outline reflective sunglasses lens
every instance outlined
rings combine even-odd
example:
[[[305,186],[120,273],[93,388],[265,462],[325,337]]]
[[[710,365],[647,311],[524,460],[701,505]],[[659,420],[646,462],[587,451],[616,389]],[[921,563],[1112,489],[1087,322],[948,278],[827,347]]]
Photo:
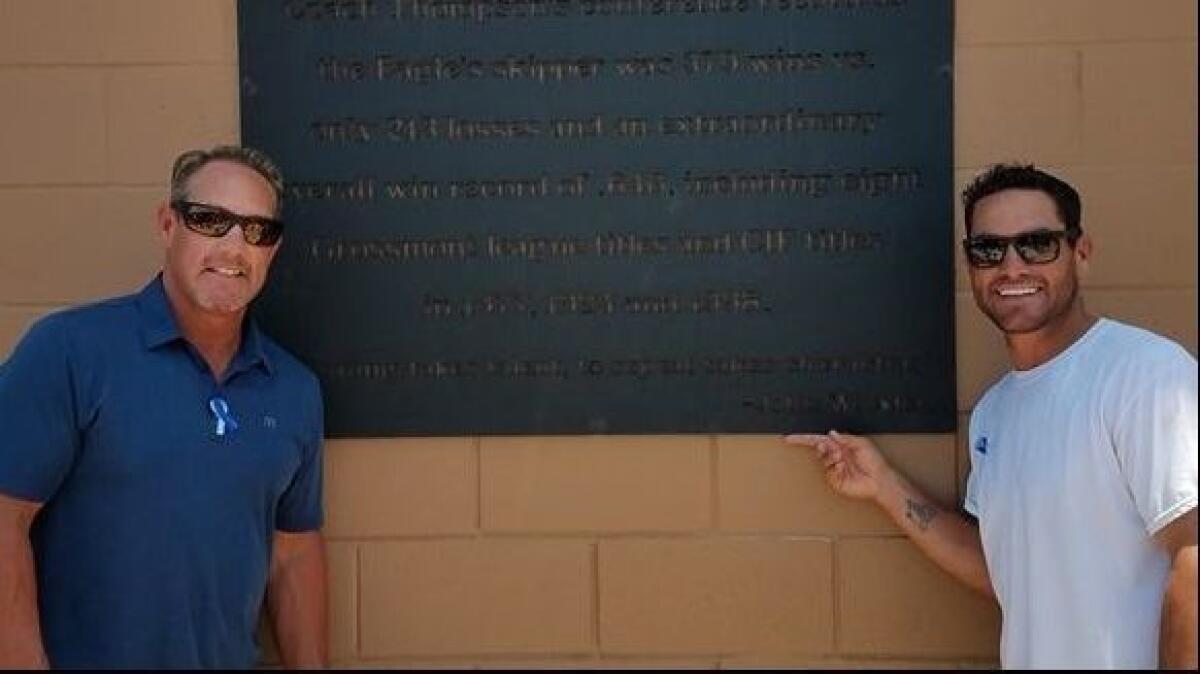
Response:
[[[203,235],[215,237],[224,236],[235,223],[227,214],[211,209],[193,206],[184,208],[182,215],[186,225],[194,231]]]
[[[1022,259],[1028,263],[1040,264],[1051,262],[1057,258],[1060,250],[1058,233],[1049,232],[1038,232],[1020,236],[1015,243],[1015,247]]]
[[[254,220],[247,220],[242,223],[243,234],[247,243],[252,245],[265,246],[273,245],[279,238],[282,232],[282,227],[281,223],[272,221]]]
[[[261,243],[264,233],[265,224],[255,221],[243,221],[242,226],[243,235],[247,243],[254,245],[264,245]]]
[[[968,240],[966,247],[968,260],[974,267],[990,267],[998,265],[1003,259],[1007,248],[1007,241],[992,239],[981,238]]]

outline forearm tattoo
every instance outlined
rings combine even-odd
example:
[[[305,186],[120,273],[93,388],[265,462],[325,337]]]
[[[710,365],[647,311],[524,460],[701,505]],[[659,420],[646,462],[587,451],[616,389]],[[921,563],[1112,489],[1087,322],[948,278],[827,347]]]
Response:
[[[932,505],[911,499],[906,499],[906,515],[907,519],[913,522],[922,531],[927,530],[930,525],[937,514],[937,509]]]

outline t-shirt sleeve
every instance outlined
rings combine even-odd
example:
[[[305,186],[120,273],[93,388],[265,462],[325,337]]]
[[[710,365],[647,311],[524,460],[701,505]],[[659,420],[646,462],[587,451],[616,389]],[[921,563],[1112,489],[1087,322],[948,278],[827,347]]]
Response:
[[[963,509],[977,519],[980,515],[979,508],[979,473],[976,454],[972,449],[978,441],[976,417],[980,412],[977,408],[972,414],[968,425],[967,446],[966,451],[970,464],[965,493],[962,505]]]
[[[1137,381],[1129,387],[1122,409],[1118,410],[1113,440],[1120,466],[1147,531],[1152,534],[1197,505],[1197,362],[1179,347],[1165,357],[1159,357],[1135,374]]]
[[[20,341],[9,359],[0,366],[0,491],[10,496],[36,502],[46,502],[55,494],[73,465],[80,444],[75,399],[65,328],[60,321],[51,317],[37,322]]]
[[[323,410],[319,386],[313,379],[313,392],[307,407],[311,421],[306,435],[302,440],[302,460],[290,484],[281,497],[276,516],[276,529],[288,532],[299,532],[317,530],[323,525],[322,485],[323,479]]]

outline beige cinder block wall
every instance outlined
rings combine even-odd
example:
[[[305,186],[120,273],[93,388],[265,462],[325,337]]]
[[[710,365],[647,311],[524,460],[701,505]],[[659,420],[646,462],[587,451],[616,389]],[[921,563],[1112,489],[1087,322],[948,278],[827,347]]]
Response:
[[[328,443],[327,475],[335,657],[341,665],[562,666],[948,666],[995,663],[998,613],[934,569],[872,508],[831,498],[808,456],[783,449],[775,436],[723,436],[386,439]],[[160,258],[150,219],[172,156],[183,148],[237,139],[235,0],[0,0],[0,358],[34,318],[65,305],[138,288],[156,269]],[[1196,351],[1197,116],[1196,7],[1195,0],[959,0],[956,9],[956,167],[959,184],[994,159],[1030,159],[1059,171],[1083,188],[1086,225],[1099,241],[1087,291],[1093,309],[1158,329]],[[961,436],[913,435],[879,437],[888,454],[946,503],[960,497],[964,470]],[[964,419],[982,389],[1005,366],[999,339],[975,311],[960,267],[958,275],[959,408]]]

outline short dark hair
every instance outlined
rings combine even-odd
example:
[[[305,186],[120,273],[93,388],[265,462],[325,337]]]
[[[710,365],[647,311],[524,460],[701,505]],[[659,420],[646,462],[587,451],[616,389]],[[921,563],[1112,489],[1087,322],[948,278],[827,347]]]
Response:
[[[278,215],[282,208],[284,185],[282,174],[277,165],[263,152],[252,148],[233,145],[220,145],[207,150],[193,150],[185,151],[177,157],[173,165],[171,179],[171,202],[188,200],[187,181],[202,167],[213,161],[228,161],[245,166],[255,171],[267,181],[273,192],[275,199],[275,214]]]
[[[978,201],[986,197],[1005,190],[1018,189],[1036,190],[1045,193],[1054,201],[1057,212],[1067,231],[1073,234],[1072,242],[1082,231],[1081,225],[1082,207],[1078,192],[1066,182],[1029,164],[996,164],[975,178],[965,189],[962,194],[966,232],[970,234],[973,226],[974,208]]]

